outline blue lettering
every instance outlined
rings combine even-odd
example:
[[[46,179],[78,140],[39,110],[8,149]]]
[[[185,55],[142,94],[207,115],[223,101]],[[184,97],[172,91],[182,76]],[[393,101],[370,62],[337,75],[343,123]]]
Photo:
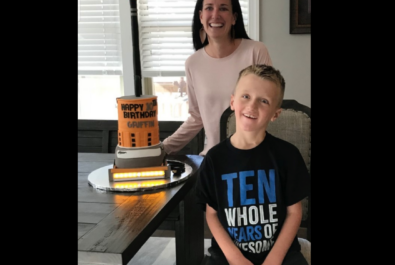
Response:
[[[238,228],[233,228],[233,238],[235,238],[236,239],[238,235]]]
[[[254,234],[254,230],[253,226],[248,226],[246,227],[247,231],[247,236],[248,240],[247,238],[248,241],[255,240],[254,237],[253,232]]]
[[[274,169],[270,169],[269,172],[269,178],[270,186],[269,184],[264,170],[258,170],[258,195],[259,203],[264,203],[264,197],[263,186],[264,188],[270,203],[272,203],[276,202],[275,181],[275,173]]]
[[[245,229],[244,227],[240,227],[239,234],[239,240],[237,241],[241,242],[245,242],[247,241],[246,234],[244,229]]]
[[[255,234],[255,239],[258,240],[262,238],[262,234],[261,231],[262,227],[260,225],[256,225],[258,226],[255,226],[255,230],[256,236]]]
[[[254,189],[252,184],[246,184],[246,178],[252,176],[254,176],[254,171],[250,170],[252,171],[244,171],[239,173],[240,175],[240,180],[239,178],[240,184],[240,202],[242,206],[247,205],[251,205],[255,204],[255,198],[253,198],[247,199],[247,191]]]
[[[232,239],[233,237],[233,232],[234,228],[227,227],[229,228],[227,228],[229,233],[229,234]]]
[[[231,173],[229,174],[225,174],[221,176],[222,178],[222,180],[226,180],[227,182],[227,189],[228,201],[228,205],[229,207],[233,207],[233,179],[237,178],[237,173]]]

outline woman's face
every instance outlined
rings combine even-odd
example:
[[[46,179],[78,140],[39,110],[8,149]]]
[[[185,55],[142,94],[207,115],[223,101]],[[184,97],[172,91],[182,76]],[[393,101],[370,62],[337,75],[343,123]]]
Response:
[[[230,38],[230,31],[232,27],[236,21],[236,17],[233,13],[231,2],[231,0],[204,0],[202,9],[200,12],[200,20],[208,37],[213,39]]]

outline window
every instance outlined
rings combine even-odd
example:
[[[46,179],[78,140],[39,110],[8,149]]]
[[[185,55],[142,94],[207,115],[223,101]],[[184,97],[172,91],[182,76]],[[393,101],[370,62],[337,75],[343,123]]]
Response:
[[[153,85],[153,90],[158,98],[158,120],[177,121],[183,121],[187,119],[188,115],[188,98],[186,90],[186,79],[184,75],[180,77],[153,77],[152,81]]]
[[[134,88],[133,83],[123,77],[123,73],[133,71],[133,68],[127,67],[132,59],[131,43],[127,38],[131,39],[130,16],[130,7],[127,0],[79,0],[78,17],[78,119],[118,119],[116,98],[128,93],[134,93]],[[124,87],[131,87],[133,90],[125,91]]]
[[[131,10],[129,0],[78,0],[78,119],[118,119],[117,114],[116,98],[125,95],[134,95],[133,47],[131,33]],[[191,29],[193,12],[196,0],[136,0],[138,9],[140,56],[142,76],[143,93],[147,95],[157,95],[160,107],[158,113],[158,120],[185,120],[188,116],[188,97],[185,92],[181,92],[181,78],[187,83],[184,70],[185,59],[194,52],[192,42]],[[240,0],[247,32],[252,39],[258,40],[258,23],[259,1],[253,0]]]
[[[184,65],[185,61],[194,51],[192,40],[192,19],[196,0],[137,0],[138,8],[138,15],[141,70],[143,79],[144,94],[158,96],[158,104],[164,106],[158,110],[158,120],[185,120],[188,116],[188,96],[186,94],[180,94],[179,89],[180,79],[186,81]],[[240,0],[240,4],[242,9],[244,22],[247,32],[252,39],[259,40],[258,33],[258,23],[259,1],[253,0]]]

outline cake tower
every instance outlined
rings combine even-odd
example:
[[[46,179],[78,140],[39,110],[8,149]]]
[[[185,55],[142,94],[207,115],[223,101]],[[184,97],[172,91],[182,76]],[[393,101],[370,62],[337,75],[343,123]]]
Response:
[[[110,181],[123,181],[165,178],[169,177],[169,168],[165,160],[165,153],[163,145],[159,138],[159,130],[157,106],[157,96],[145,95],[140,96],[125,96],[117,98],[118,110],[118,144],[115,150],[115,159],[113,168],[110,171]]]
[[[135,96],[125,96],[117,98],[118,110],[118,144],[115,150],[115,161],[112,169],[109,169],[109,181],[122,181],[164,178],[170,178],[170,169],[167,163],[163,145],[160,141],[159,136],[159,131],[157,105],[157,96],[142,95],[141,73],[139,39],[139,31],[137,15],[137,6],[136,1],[131,1],[132,45],[133,43],[133,63]]]

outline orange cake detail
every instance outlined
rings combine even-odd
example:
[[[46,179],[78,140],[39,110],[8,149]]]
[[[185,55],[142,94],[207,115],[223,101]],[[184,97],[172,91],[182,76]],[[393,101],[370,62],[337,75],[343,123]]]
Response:
[[[160,144],[157,105],[157,96],[142,96],[140,97],[130,96],[117,98],[118,110],[118,145],[122,147],[146,147]]]

